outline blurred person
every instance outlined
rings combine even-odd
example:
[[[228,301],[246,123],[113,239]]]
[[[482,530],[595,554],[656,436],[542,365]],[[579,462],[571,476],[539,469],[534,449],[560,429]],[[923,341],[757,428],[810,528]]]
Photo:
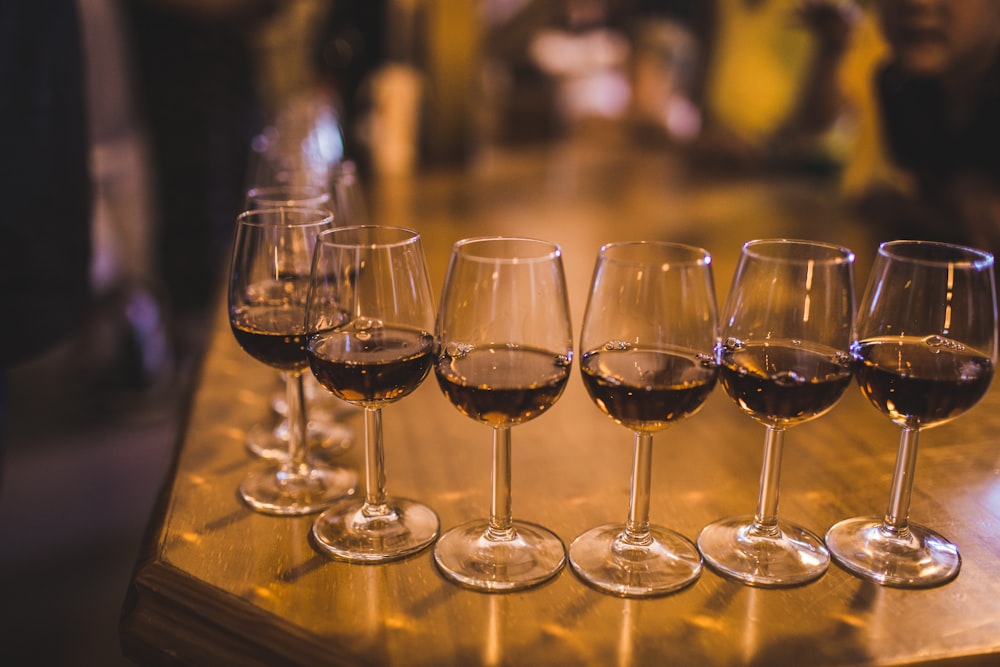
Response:
[[[386,0],[367,0],[363,2],[342,2],[334,0],[324,16],[313,51],[313,63],[320,85],[334,102],[341,116],[345,154],[353,157],[364,173],[370,172],[366,144],[363,137],[359,136],[360,123],[370,110],[370,77],[384,63],[387,56],[387,17],[390,3]]]
[[[858,5],[848,0],[714,0],[711,12],[711,28],[705,38],[705,78],[702,103],[706,126],[694,147],[696,156],[707,158],[714,164],[747,167],[767,167],[784,164],[821,166],[839,160],[837,122],[844,107],[836,84],[839,67],[847,49],[852,28],[859,15]]]
[[[239,122],[255,110],[249,47],[241,51],[221,36],[232,34],[240,46],[251,37],[243,25],[245,10],[256,16],[256,2],[219,0],[191,6],[182,0],[76,0],[82,37],[87,124],[93,197],[90,278],[92,304],[85,328],[74,352],[74,365],[88,397],[99,400],[101,408],[136,408],[173,389],[182,365],[199,357],[208,305],[215,289],[212,275],[226,260],[229,228],[242,206],[243,174],[238,161],[247,150]]]
[[[200,355],[222,273],[226,270],[235,218],[244,207],[246,164],[252,138],[259,127],[261,103],[255,81],[254,47],[255,32],[275,11],[276,0],[128,0],[122,3],[124,25],[132,44],[134,83],[138,109],[148,134],[152,167],[153,211],[156,216],[154,242],[181,355]]]
[[[99,389],[105,398],[139,397],[169,386],[174,377],[173,353],[155,248],[149,156],[130,84],[130,55],[118,0],[77,0],[83,40],[91,177],[93,185],[91,287],[94,304],[76,357],[90,388]]]
[[[0,113],[0,199],[5,203],[0,214],[0,280],[4,295],[4,322],[0,330],[0,456],[6,434],[7,378],[9,370],[42,354],[60,341],[77,332],[85,316],[89,292],[91,186],[89,177],[87,130],[79,16],[73,0],[57,0],[41,3],[31,0],[9,0],[0,4]]]
[[[923,238],[969,244],[996,252],[1000,247],[1000,3],[993,0],[879,0],[874,6],[887,49],[886,56],[875,71],[872,83],[885,156],[898,173],[896,179],[872,179],[863,189],[856,182],[851,184],[863,211],[881,225],[883,237]]]

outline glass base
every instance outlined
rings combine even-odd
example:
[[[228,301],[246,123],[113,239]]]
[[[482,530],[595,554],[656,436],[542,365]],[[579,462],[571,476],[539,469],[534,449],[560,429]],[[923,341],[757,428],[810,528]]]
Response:
[[[318,548],[332,557],[353,562],[373,563],[400,559],[417,552],[431,544],[438,535],[440,524],[437,514],[430,508],[420,503],[402,498],[387,498],[383,507],[374,509],[359,499],[347,499],[326,509],[315,521],[312,528],[312,535]]]
[[[307,422],[307,450],[309,459],[321,464],[331,464],[335,458],[347,451],[353,443],[354,431],[349,427],[331,420],[318,419]],[[288,459],[288,422],[283,419],[272,430],[262,424],[256,424],[249,429],[246,438],[246,448],[253,455],[260,458],[282,462]]]
[[[254,510],[267,514],[286,516],[291,515],[306,515],[321,511],[338,501],[355,493],[357,488],[358,476],[353,470],[339,466],[333,467],[317,466],[309,469],[306,474],[290,474],[280,467],[250,471],[239,488],[240,498]]]
[[[653,540],[651,544],[642,546],[628,544],[623,539],[625,524],[608,524],[590,530],[577,537],[569,546],[569,558],[572,568],[585,582],[598,589],[622,597],[648,597],[670,593],[690,585],[699,577],[702,569],[702,559],[693,542],[676,532],[659,526],[650,526],[650,533]]]
[[[829,567],[830,555],[822,540],[808,530],[780,520],[773,535],[754,528],[754,519],[751,515],[723,519],[708,525],[701,532],[697,540],[698,547],[707,564],[722,576],[756,587],[782,587],[806,583],[822,576]]]
[[[939,534],[923,526],[910,524],[905,534],[894,533],[885,529],[882,518],[872,516],[846,519],[832,526],[826,534],[826,543],[836,562],[851,573],[882,585],[904,588],[927,588],[945,584],[957,576],[961,566],[961,559],[956,546]]]
[[[514,521],[511,539],[496,540],[485,537],[489,524],[487,520],[474,520],[451,529],[438,540],[434,552],[435,561],[444,576],[461,585],[478,590],[496,592],[519,590],[540,584],[555,576],[565,564],[566,554],[562,541],[548,529],[532,523]]]

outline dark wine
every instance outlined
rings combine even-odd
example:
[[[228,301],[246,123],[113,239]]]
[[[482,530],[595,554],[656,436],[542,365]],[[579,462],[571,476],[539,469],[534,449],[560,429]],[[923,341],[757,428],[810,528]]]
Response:
[[[434,359],[435,345],[433,336],[425,331],[400,327],[356,328],[352,323],[337,329],[310,334],[306,349],[309,365],[320,384],[343,400],[356,404],[371,405],[398,400],[415,390],[427,375]]]
[[[570,358],[540,349],[521,347],[489,346],[464,350],[460,352],[448,351],[439,358],[435,366],[437,380],[446,397],[463,414],[494,427],[508,427],[533,419],[551,407],[563,392],[570,372]]]
[[[857,381],[862,392],[875,407],[901,426],[916,428],[945,422],[963,413],[977,403],[987,391],[993,375],[993,364],[989,356],[979,351],[939,336],[925,338],[907,337],[880,338],[863,341],[855,347]]]
[[[772,426],[790,425],[814,418],[829,410],[842,395],[852,376],[851,360],[832,348],[811,344],[805,345],[786,340],[744,343],[724,349],[720,374],[722,384],[728,394],[746,412],[763,423]]]
[[[716,384],[718,373],[714,363],[704,363],[694,352],[681,350],[659,350],[636,348],[624,350],[609,350],[602,348],[583,354],[581,361],[582,378],[589,395],[599,408],[618,423],[636,431],[652,432],[664,429],[672,422],[683,419],[695,413],[702,405]]]
[[[304,316],[304,308],[300,306],[276,305],[253,305],[234,309],[230,313],[231,328],[235,338],[242,349],[258,360],[272,367],[288,372],[298,372],[304,370],[308,364],[305,353]]]

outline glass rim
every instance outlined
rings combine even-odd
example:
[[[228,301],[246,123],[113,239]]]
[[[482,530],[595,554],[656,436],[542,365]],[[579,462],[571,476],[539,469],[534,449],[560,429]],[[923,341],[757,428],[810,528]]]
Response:
[[[745,242],[742,247],[743,254],[751,256],[755,258],[787,263],[802,263],[807,262],[833,264],[853,264],[856,258],[855,254],[851,249],[841,245],[820,241],[792,238],[768,238],[764,239],[756,239]],[[800,258],[766,255],[755,250],[757,247],[768,245],[777,247],[808,246],[823,249],[829,251],[831,255],[824,257],[806,257]]]
[[[561,246],[555,242],[529,237],[485,236],[461,239],[453,244],[453,253],[471,261],[507,264],[513,264],[548,261],[561,258],[562,254]],[[470,250],[474,246],[481,246],[487,244],[498,244],[500,243],[518,243],[528,245],[535,245],[544,247],[547,251],[528,256],[508,257],[476,253]]]
[[[712,262],[712,255],[708,250],[702,247],[684,243],[665,241],[644,241],[624,241],[607,243],[601,246],[598,252],[598,257],[617,264],[636,264],[646,266],[661,266],[665,264],[676,264],[684,266],[710,266]],[[684,251],[689,255],[672,261],[666,259],[658,260],[653,258],[647,259],[627,259],[610,254],[609,251],[620,249],[637,247],[660,248]]]
[[[252,196],[255,194],[262,194],[271,195],[284,192],[293,193],[308,193],[310,198],[321,197],[331,197],[330,192],[321,186],[308,184],[275,184],[271,185],[263,185],[253,186],[247,189],[247,196]]]
[[[904,261],[927,266],[958,266],[985,269],[993,266],[995,262],[994,255],[990,252],[969,246],[951,243],[934,241],[901,239],[880,243],[878,250],[879,256],[891,259]],[[956,254],[953,259],[926,257],[900,253],[896,250],[901,247],[928,249],[936,249]]]
[[[330,211],[323,208],[297,207],[272,207],[247,210],[240,213],[237,217],[237,225],[242,225],[257,227],[305,227],[332,224],[335,215]],[[293,214],[294,220],[285,219],[289,214]]]
[[[340,248],[375,247],[381,247],[385,248],[400,247],[420,242],[420,235],[417,231],[410,228],[384,225],[352,225],[348,226],[336,227],[323,231],[318,238],[318,243],[327,246]],[[395,234],[396,238],[384,240],[355,241],[351,242],[336,240],[330,237],[358,231],[375,231]]]

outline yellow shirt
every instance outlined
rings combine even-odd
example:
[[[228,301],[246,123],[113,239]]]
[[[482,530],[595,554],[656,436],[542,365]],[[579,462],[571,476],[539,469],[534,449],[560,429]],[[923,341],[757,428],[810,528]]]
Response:
[[[795,106],[812,54],[812,38],[806,30],[796,25],[794,13],[798,0],[762,0],[758,2],[743,0],[716,0],[716,21],[712,54],[706,82],[705,105],[710,118],[750,144],[760,144],[766,141],[788,116]]]

